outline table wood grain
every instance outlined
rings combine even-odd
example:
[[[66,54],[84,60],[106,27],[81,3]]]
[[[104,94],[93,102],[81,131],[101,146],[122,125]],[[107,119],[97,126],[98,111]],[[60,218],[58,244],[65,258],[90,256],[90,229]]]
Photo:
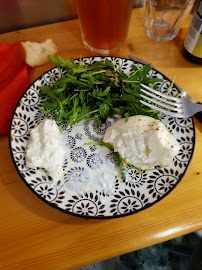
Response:
[[[8,136],[0,136],[0,251],[0,269],[46,269],[50,270],[73,269],[92,263],[159,243],[178,236],[187,234],[202,228],[202,163],[201,159],[202,141],[202,124],[194,119],[196,132],[196,141],[194,153],[191,163],[184,177],[171,193],[159,202],[149,208],[138,213],[127,217],[108,220],[91,220],[75,217],[55,210],[36,197],[23,182],[16,171],[10,155]],[[147,61],[171,79],[176,75],[175,82],[195,99],[202,102],[202,67],[191,63],[184,59],[181,53],[182,44],[191,18],[187,19],[177,37],[173,41],[157,42],[147,37],[144,30],[144,17],[142,8],[133,11],[127,42],[123,51],[115,56],[128,58],[128,54],[134,55]],[[21,40],[27,40],[41,42],[48,38],[52,38],[58,47],[59,54],[64,58],[93,56],[90,52],[83,48],[78,20],[74,20],[6,33],[0,35],[0,42],[15,42]],[[53,64],[46,64],[30,70],[30,83],[46,71],[51,68]]]

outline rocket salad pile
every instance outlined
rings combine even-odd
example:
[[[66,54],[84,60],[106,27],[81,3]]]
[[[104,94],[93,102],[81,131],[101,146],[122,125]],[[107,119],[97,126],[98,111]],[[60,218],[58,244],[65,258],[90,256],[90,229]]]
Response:
[[[127,119],[129,116],[140,115],[145,115],[150,116],[156,119],[159,119],[159,113],[155,110],[151,109],[140,103],[140,84],[142,83],[148,86],[157,82],[162,82],[162,80],[158,78],[149,78],[148,74],[151,69],[151,64],[146,65],[139,69],[135,65],[131,65],[132,72],[129,76],[122,71],[120,66],[118,71],[115,69],[113,64],[110,60],[106,59],[105,62],[97,61],[92,64],[82,64],[80,59],[79,63],[74,63],[74,59],[68,60],[59,56],[55,57],[49,56],[49,61],[58,67],[65,68],[68,74],[59,79],[51,85],[40,87],[40,96],[44,98],[43,104],[44,112],[47,116],[51,113],[57,122],[68,120],[68,126],[72,126],[82,120],[89,120],[97,118],[100,126],[104,123],[108,116],[116,114]],[[154,89],[156,89],[158,85],[153,85]]]

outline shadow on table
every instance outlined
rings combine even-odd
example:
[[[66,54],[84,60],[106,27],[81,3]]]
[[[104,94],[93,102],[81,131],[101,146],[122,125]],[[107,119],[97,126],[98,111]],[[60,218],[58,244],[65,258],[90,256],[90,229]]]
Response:
[[[104,270],[202,270],[202,231],[198,231],[193,233],[175,238],[171,240],[155,245],[116,257],[103,261],[94,264],[88,265],[76,270],[97,270],[95,269]]]

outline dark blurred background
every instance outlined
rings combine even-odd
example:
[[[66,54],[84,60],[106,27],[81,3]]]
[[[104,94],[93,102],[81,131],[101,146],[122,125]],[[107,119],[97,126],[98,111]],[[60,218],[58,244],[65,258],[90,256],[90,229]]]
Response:
[[[3,33],[11,31],[23,29],[36,26],[62,21],[68,20],[72,19],[77,18],[77,14],[74,0],[42,0],[38,1],[34,0],[0,0],[0,33]],[[134,7],[139,7],[143,6],[144,0],[134,0]]]

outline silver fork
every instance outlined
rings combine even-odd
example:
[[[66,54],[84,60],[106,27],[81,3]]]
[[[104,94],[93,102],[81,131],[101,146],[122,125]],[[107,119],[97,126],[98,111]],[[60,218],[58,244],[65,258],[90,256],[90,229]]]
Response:
[[[173,117],[182,118],[187,118],[192,116],[198,112],[202,111],[202,104],[199,104],[193,103],[183,98],[174,97],[164,94],[149,87],[143,84],[141,84],[141,92],[145,94],[140,94],[141,97],[148,101],[140,100],[141,103],[151,108]],[[143,95],[146,94],[147,96]]]

